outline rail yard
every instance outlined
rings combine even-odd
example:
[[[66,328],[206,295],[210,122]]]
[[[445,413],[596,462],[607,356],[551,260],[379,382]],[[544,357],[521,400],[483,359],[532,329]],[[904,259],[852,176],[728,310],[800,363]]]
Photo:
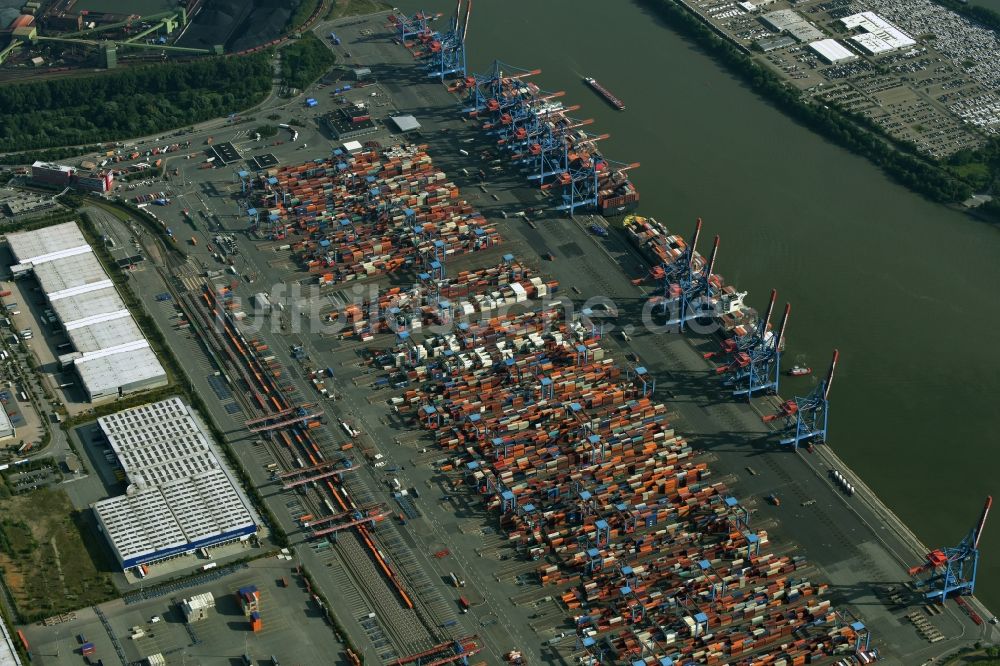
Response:
[[[464,76],[468,14],[458,13],[434,38],[425,16],[380,15],[317,26],[337,54],[373,71],[377,82],[361,87],[322,82],[281,110],[299,122],[285,128],[293,139],[266,148],[276,166],[252,169],[249,152],[266,152],[241,129],[211,131],[229,141],[224,151],[206,150],[208,162],[171,160],[170,200],[152,209],[166,234],[131,227],[146,257],[128,279],[174,351],[281,528],[354,646],[343,663],[426,664],[463,663],[795,664],[918,663],[993,635],[988,612],[973,599],[934,606],[916,582],[943,567],[879,502],[830,450],[826,419],[834,367],[791,402],[777,399],[781,347],[790,309],[770,327],[778,297],[748,296],[713,272],[728,261],[718,237],[708,258],[697,253],[698,237],[712,220],[665,225],[638,215],[612,221],[587,213],[634,206],[639,196],[623,173],[637,165],[606,160],[558,97],[522,80],[539,72],[496,63],[488,74]],[[332,136],[324,115],[363,102],[375,128],[351,146]],[[389,117],[411,112],[422,125],[418,135],[391,131]]]

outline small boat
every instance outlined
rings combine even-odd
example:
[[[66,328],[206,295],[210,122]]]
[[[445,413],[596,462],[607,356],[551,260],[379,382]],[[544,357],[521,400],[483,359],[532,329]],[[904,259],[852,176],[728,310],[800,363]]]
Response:
[[[804,376],[808,375],[812,373],[812,369],[810,367],[800,366],[794,366],[786,373],[790,376]]]
[[[773,494],[772,494],[767,497],[768,501],[775,506],[780,506],[781,501],[780,500],[777,495]]]

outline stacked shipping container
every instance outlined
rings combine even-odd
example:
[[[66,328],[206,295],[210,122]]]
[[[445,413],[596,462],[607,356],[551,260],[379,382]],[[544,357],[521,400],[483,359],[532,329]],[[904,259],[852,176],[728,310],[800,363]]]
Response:
[[[301,234],[305,237],[290,246],[305,269],[317,275],[320,284],[332,284],[391,272],[405,265],[417,266],[458,254],[484,249],[500,242],[499,234],[465,201],[460,199],[457,187],[442,172],[435,169],[423,146],[393,147],[381,152],[371,150],[295,166],[283,167],[277,170],[259,205],[269,207],[268,217],[288,232]]]
[[[636,372],[615,366],[584,324],[563,321],[560,312],[544,311],[491,317],[444,335],[429,336],[421,343],[410,340],[376,357],[424,384],[406,392],[395,408],[432,432],[438,445],[451,455],[439,469],[452,473],[455,486],[468,485],[481,497],[484,508],[498,515],[511,546],[540,562],[536,573],[576,618],[580,636],[598,636],[615,653],[614,663],[650,663],[650,653],[682,663],[726,664],[802,664],[853,652],[857,631],[820,598],[827,586],[808,581],[804,559],[767,551],[767,532],[749,529],[747,515],[669,422],[665,405],[652,401]]]

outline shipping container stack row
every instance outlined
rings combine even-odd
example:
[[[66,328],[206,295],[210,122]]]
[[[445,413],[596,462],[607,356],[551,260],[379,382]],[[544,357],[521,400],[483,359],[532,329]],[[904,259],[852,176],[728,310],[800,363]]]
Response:
[[[278,169],[272,186],[261,194],[260,206],[267,209],[269,218],[280,226],[290,227],[302,237],[290,246],[303,267],[316,275],[321,284],[334,284],[394,271],[405,264],[416,267],[434,260],[443,261],[450,256],[481,250],[499,243],[500,236],[472,206],[460,198],[458,188],[440,171],[435,169],[423,146],[409,146],[337,156],[332,158]]]
[[[503,308],[550,296],[558,290],[558,282],[534,275],[531,269],[521,264],[511,255],[506,255],[502,263],[485,269],[462,271],[453,277],[437,278],[428,274],[421,274],[417,283],[410,288],[394,287],[381,290],[376,298],[362,298],[353,303],[346,303],[324,313],[325,321],[343,325],[342,338],[355,336],[367,340],[372,333],[414,331],[429,325],[440,325],[477,315],[482,316]]]
[[[415,419],[450,456],[440,471],[452,472],[455,486],[466,486],[482,499],[483,509],[497,516],[512,548],[539,562],[537,573],[543,585],[551,586],[577,620],[580,638],[594,637],[615,654],[614,663],[634,663],[653,656],[707,664],[803,664],[855,652],[865,629],[834,612],[822,596],[827,586],[809,582],[804,559],[770,551],[766,532],[750,528],[748,514],[670,424],[666,407],[650,399],[640,371],[617,366],[604,352],[588,327],[564,319],[553,309],[494,317],[447,334],[404,339],[375,360],[424,382],[395,402],[398,411]]]

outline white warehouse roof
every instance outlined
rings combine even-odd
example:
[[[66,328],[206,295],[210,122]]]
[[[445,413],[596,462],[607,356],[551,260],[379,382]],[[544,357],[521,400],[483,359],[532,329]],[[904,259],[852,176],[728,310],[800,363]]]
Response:
[[[849,60],[854,59],[858,56],[834,39],[825,39],[808,44],[809,48],[826,61],[832,64]]]
[[[761,20],[769,27],[778,32],[787,32],[800,42],[807,42],[822,39],[824,34],[797,12],[790,9],[783,9],[769,12],[761,16]]]
[[[401,132],[406,132],[419,129],[421,126],[414,116],[406,114],[408,115],[393,116],[391,119]]]
[[[98,421],[123,467],[130,485],[126,495],[97,502],[92,506],[123,567],[159,560],[255,533],[256,525],[247,500],[221,463],[206,432],[189,407],[176,397],[102,417]]]
[[[13,233],[6,236],[17,263],[12,269],[16,273],[32,270],[52,309],[63,325],[75,350],[83,354],[73,362],[91,399],[122,394],[167,383],[166,374],[135,321],[75,222],[69,222],[30,232]]]
[[[90,395],[99,397],[116,394],[119,388],[133,385],[140,386],[152,381],[162,378],[158,385],[166,384],[165,372],[152,350],[147,348],[130,351],[119,351],[112,356],[83,357],[74,360],[75,367]]]
[[[98,423],[122,465],[129,483],[140,487],[151,486],[187,477],[194,473],[218,468],[219,464],[210,448],[208,438],[179,397],[115,413],[98,419]]]
[[[0,633],[3,633],[0,637],[0,666],[21,666],[22,662],[16,649],[14,641],[15,640],[9,629],[0,617]]]
[[[852,36],[851,39],[867,52],[874,55],[895,50],[917,44],[914,39],[894,25],[873,12],[866,11],[840,19],[842,23],[847,29],[859,28],[865,31],[861,34]]]

